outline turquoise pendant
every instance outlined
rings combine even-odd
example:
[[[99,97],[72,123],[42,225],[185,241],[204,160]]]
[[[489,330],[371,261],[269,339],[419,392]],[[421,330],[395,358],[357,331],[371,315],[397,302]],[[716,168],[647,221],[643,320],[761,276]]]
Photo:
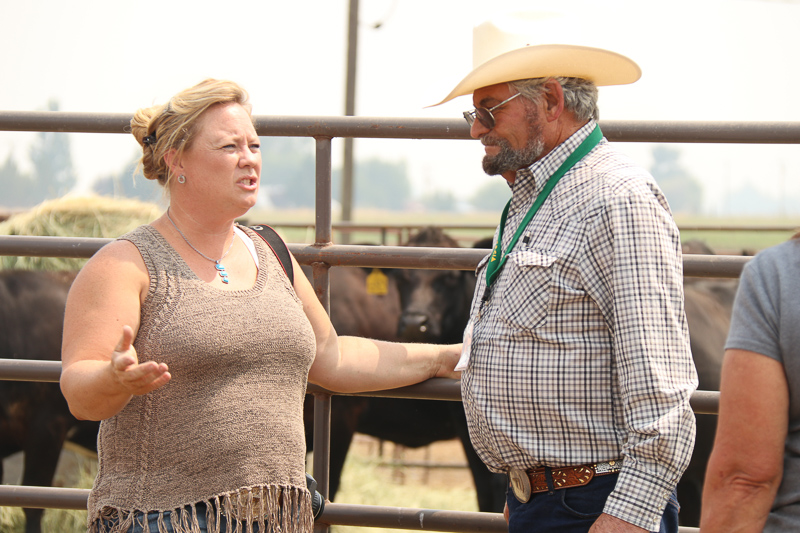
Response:
[[[228,284],[229,282],[228,275],[226,271],[224,264],[223,266],[218,260],[215,264],[215,267],[219,274],[221,278],[223,283]]]

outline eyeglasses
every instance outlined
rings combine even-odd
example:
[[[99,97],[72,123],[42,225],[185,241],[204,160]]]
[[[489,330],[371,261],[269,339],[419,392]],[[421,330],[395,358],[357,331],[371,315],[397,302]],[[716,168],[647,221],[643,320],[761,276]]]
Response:
[[[471,128],[476,119],[484,126],[490,130],[494,128],[495,124],[495,119],[492,112],[509,102],[515,98],[521,95],[521,93],[517,93],[500,103],[488,109],[483,107],[478,107],[471,111],[466,111],[462,114]]]

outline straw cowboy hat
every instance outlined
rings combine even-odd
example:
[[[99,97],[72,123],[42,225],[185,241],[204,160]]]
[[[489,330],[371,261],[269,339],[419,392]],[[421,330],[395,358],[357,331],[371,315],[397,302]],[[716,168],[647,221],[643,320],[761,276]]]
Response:
[[[584,78],[599,86],[630,84],[641,78],[641,70],[637,64],[626,56],[604,49],[585,46],[561,44],[546,44],[530,45],[528,36],[503,30],[492,20],[473,28],[473,60],[474,68],[442,101],[433,105],[440,105],[456,97],[470,94],[480,88],[500,83],[524,79],[554,76]]]

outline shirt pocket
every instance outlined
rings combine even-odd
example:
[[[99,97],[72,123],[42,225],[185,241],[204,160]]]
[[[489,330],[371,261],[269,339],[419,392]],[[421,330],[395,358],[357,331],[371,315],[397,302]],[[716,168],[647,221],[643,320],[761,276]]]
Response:
[[[552,275],[552,266],[558,257],[531,250],[521,250],[510,253],[504,267],[504,287],[500,311],[501,318],[510,325],[518,328],[531,329],[539,328],[546,324],[550,299]]]

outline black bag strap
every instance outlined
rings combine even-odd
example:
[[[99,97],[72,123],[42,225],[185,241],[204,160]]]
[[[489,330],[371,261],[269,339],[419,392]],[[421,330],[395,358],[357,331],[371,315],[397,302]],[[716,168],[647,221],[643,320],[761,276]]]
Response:
[[[277,258],[292,285],[294,284],[293,271],[293,266],[290,254],[286,244],[273,228],[267,225],[256,225],[249,228],[254,231],[263,239],[273,252]]]

